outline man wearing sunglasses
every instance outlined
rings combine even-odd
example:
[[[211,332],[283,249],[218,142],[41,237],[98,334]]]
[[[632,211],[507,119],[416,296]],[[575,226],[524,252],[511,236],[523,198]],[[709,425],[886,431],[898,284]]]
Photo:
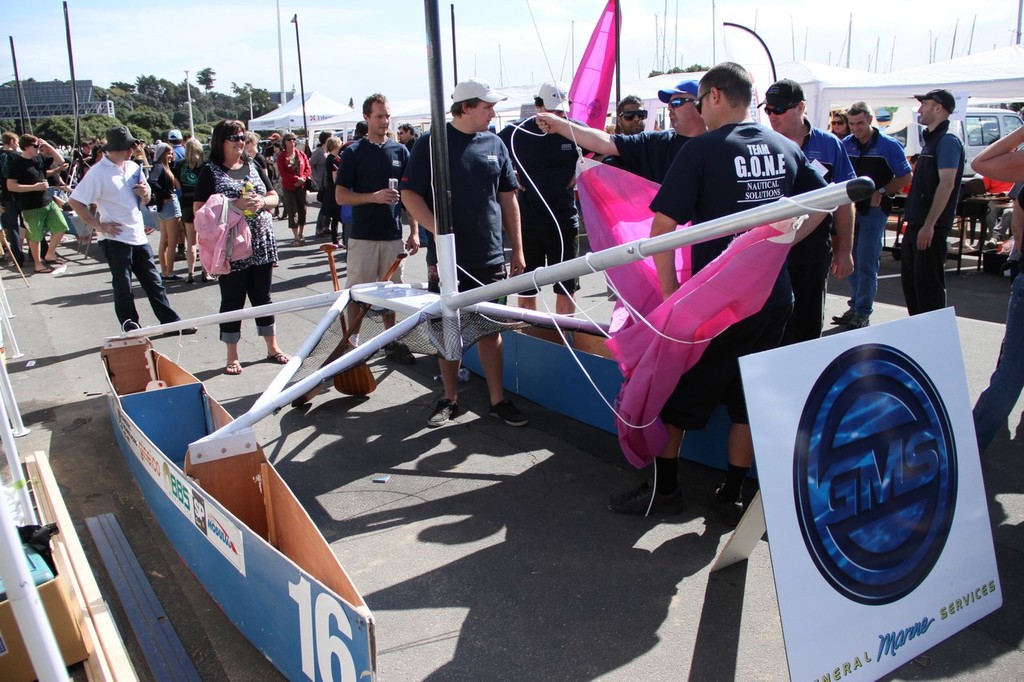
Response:
[[[616,114],[617,133],[624,135],[632,135],[640,133],[645,130],[648,111],[644,109],[642,100],[637,95],[627,95],[618,103]]]
[[[692,138],[705,132],[706,127],[696,106],[697,82],[687,79],[674,88],[659,91],[659,98],[669,106],[670,130],[645,132],[632,135],[609,135],[603,131],[576,124],[549,114],[538,114],[537,121],[541,131],[556,133],[573,140],[580,146],[606,156],[619,156],[618,165],[623,169],[660,184],[680,149]]]
[[[710,131],[690,141],[680,151],[650,207],[655,213],[650,236],[667,234],[686,222],[700,223],[825,186],[822,176],[814,170],[798,146],[777,133],[749,120],[752,83],[745,67],[727,61],[710,69],[701,81],[695,103]],[[736,525],[743,509],[742,485],[753,460],[753,447],[739,371],[738,357],[778,346],[792,307],[792,291],[787,271],[783,267],[761,310],[726,329],[710,342],[700,360],[682,376],[660,414],[669,434],[665,446],[655,454],[655,482],[645,481],[637,490],[611,498],[609,508],[620,513],[678,513],[685,506],[677,477],[678,452],[686,430],[703,428],[719,403],[727,405],[732,425],[728,439],[728,473],[725,482],[715,490],[710,502],[726,523]],[[691,246],[694,275],[725,251],[732,238],[724,237]],[[664,296],[670,298],[679,288],[673,252],[653,256]],[[797,241],[816,228],[825,215],[812,213],[796,234]]]
[[[853,240],[853,208],[847,204],[825,218],[821,226],[790,250],[787,266],[793,289],[794,307],[784,335],[784,345],[819,338],[823,327],[825,297],[829,272],[839,279],[849,276],[853,270],[852,246]],[[766,92],[765,101],[761,103],[773,130],[799,145],[813,168],[829,183],[852,180],[855,174],[847,153],[839,139],[826,131],[813,127],[805,116],[805,96],[800,84],[790,79],[782,79],[772,84]]]

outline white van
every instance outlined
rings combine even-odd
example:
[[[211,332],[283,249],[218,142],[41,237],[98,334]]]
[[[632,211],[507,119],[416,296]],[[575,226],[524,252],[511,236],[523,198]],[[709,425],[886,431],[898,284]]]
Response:
[[[983,107],[968,107],[962,123],[955,120],[951,122],[950,130],[959,135],[965,146],[966,163],[964,172],[965,176],[975,175],[970,166],[971,161],[986,147],[1024,124],[1020,115],[1012,110]],[[923,128],[917,126],[920,135],[907,137],[907,128],[897,131],[885,131],[890,135],[897,138],[904,146],[908,157],[918,154],[921,148]],[[913,118],[916,123],[917,117],[916,110]]]

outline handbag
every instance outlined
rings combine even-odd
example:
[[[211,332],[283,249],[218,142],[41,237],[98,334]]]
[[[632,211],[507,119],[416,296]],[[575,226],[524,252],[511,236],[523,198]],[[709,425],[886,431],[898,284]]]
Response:
[[[304,189],[307,191],[315,191],[315,186],[311,178],[308,177],[304,179]]]

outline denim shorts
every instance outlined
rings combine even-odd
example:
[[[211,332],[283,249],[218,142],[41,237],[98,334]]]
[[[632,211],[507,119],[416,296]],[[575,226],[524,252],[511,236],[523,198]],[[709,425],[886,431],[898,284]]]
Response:
[[[165,203],[158,211],[158,213],[160,220],[171,220],[175,218],[180,218],[182,214],[179,202],[177,196],[172,194],[171,199]]]

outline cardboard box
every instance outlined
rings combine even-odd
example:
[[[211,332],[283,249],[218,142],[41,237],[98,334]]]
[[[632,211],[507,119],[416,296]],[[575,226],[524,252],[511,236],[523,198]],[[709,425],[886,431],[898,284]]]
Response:
[[[86,659],[88,654],[63,576],[58,576],[38,587],[38,592],[64,659],[65,665],[72,665]],[[8,600],[0,603],[0,678],[6,682],[31,682],[37,679]]]

